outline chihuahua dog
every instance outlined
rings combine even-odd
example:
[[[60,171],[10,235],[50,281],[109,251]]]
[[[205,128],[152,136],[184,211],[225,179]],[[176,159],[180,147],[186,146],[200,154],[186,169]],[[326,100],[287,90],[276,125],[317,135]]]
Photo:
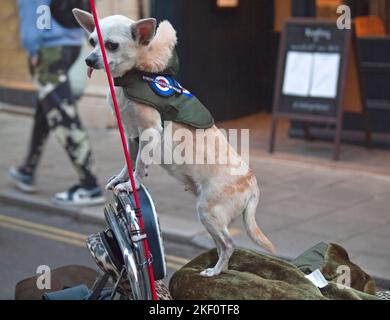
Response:
[[[234,244],[228,230],[229,224],[242,213],[248,235],[254,242],[274,253],[274,247],[256,224],[255,214],[260,194],[256,178],[248,166],[229,143],[221,131],[214,124],[206,130],[206,134],[218,138],[219,142],[218,147],[208,139],[196,144],[196,129],[181,123],[173,122],[172,127],[173,134],[179,130],[186,129],[193,133],[191,138],[184,141],[195,154],[213,148],[217,159],[222,152],[229,154],[229,162],[225,164],[213,164],[163,163],[162,166],[173,176],[183,183],[186,190],[195,194],[197,211],[201,222],[212,238],[217,248],[219,259],[214,267],[201,272],[201,276],[210,277],[218,275],[228,268],[228,262],[234,250]],[[165,70],[173,54],[177,42],[176,31],[168,21],[161,22],[158,27],[155,19],[151,18],[134,21],[124,16],[116,15],[101,19],[100,24],[110,70],[114,78],[121,77],[132,69],[147,73],[158,73]],[[159,112],[149,105],[133,101],[126,96],[122,87],[116,87],[115,90],[124,127],[132,151],[138,150],[136,157],[131,160],[135,163],[134,175],[137,187],[141,184],[148,171],[149,161],[145,161],[143,150],[148,142],[138,138],[149,129],[164,135],[164,126]],[[89,42],[94,48],[86,59],[89,78],[95,69],[104,69],[104,63],[92,14],[75,8],[73,12],[78,22],[89,33]],[[132,191],[126,165],[120,173],[110,179],[106,188],[116,191]],[[246,169],[244,174],[232,175],[230,170],[238,167]],[[113,108],[110,92],[107,98],[109,105]]]

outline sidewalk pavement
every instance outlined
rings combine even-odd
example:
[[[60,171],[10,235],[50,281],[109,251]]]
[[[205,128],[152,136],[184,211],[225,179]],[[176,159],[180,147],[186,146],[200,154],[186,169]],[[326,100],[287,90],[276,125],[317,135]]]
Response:
[[[260,182],[262,197],[257,213],[257,220],[262,229],[275,245],[279,256],[291,259],[321,241],[338,243],[346,248],[351,255],[351,259],[370,274],[386,283],[390,283],[390,175],[371,173],[365,171],[351,170],[342,166],[330,166],[283,159],[277,156],[269,156],[264,153],[252,152],[251,165]],[[33,207],[54,213],[73,215],[77,218],[103,222],[103,207],[77,208],[59,208],[51,205],[49,200],[55,192],[63,191],[76,182],[76,177],[65,154],[52,137],[44,153],[38,176],[39,193],[32,195],[25,195],[12,188],[6,177],[6,172],[9,166],[19,164],[25,153],[31,125],[30,117],[0,112],[0,202],[9,202],[28,207]],[[212,242],[197,219],[194,198],[184,191],[183,187],[158,166],[152,166],[150,174],[146,182],[156,204],[164,236],[172,240],[194,244],[207,248],[212,247]],[[119,136],[117,130],[90,129],[89,132],[97,165],[101,186],[111,176],[119,171],[123,164]],[[241,219],[231,226],[231,231],[238,246],[261,250],[252,243],[245,233]]]

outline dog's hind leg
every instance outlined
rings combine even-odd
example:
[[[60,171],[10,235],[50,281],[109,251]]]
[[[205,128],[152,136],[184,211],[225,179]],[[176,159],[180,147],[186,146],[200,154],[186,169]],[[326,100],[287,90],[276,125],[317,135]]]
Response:
[[[213,239],[216,245],[218,253],[219,258],[217,264],[212,268],[207,269],[201,272],[201,275],[205,277],[212,277],[218,275],[223,271],[227,269],[229,260],[234,251],[234,245],[233,240],[230,235],[228,229],[228,223],[223,222],[226,218],[222,216],[224,212],[224,206],[215,206],[206,210],[203,208],[198,207],[198,212],[200,220]]]

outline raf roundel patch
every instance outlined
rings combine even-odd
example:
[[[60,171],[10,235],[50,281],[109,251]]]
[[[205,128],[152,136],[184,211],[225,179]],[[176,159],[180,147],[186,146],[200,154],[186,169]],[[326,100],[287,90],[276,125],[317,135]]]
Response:
[[[182,86],[179,82],[176,81],[176,82],[178,86],[182,91],[182,95],[183,94],[188,97],[191,98],[193,97],[192,93],[188,91],[188,90],[183,87]]]
[[[174,82],[172,78],[168,76],[157,76],[153,79],[154,80],[149,82],[152,89],[155,93],[159,95],[164,97],[168,97],[172,96],[175,92],[174,88]]]

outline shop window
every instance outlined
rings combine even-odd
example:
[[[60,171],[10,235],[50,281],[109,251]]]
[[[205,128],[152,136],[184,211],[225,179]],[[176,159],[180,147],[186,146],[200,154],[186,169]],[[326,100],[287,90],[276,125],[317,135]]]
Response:
[[[217,0],[217,2],[216,3],[218,8],[235,8],[239,6],[239,0]]]
[[[313,5],[315,2],[316,12],[316,16],[319,18],[332,18],[336,19],[338,17],[337,8],[341,5],[346,4],[351,8],[351,12],[356,24],[358,36],[377,36],[390,35],[390,1],[386,0],[313,0]],[[277,33],[281,31],[285,20],[292,16],[292,12],[293,0],[274,0],[274,29]]]
[[[290,0],[274,0],[274,30],[277,32],[281,32],[283,27],[284,21],[292,16],[292,1]]]
[[[316,7],[317,17],[322,18],[337,18],[337,8],[344,3],[343,2],[342,0],[316,0]]]

